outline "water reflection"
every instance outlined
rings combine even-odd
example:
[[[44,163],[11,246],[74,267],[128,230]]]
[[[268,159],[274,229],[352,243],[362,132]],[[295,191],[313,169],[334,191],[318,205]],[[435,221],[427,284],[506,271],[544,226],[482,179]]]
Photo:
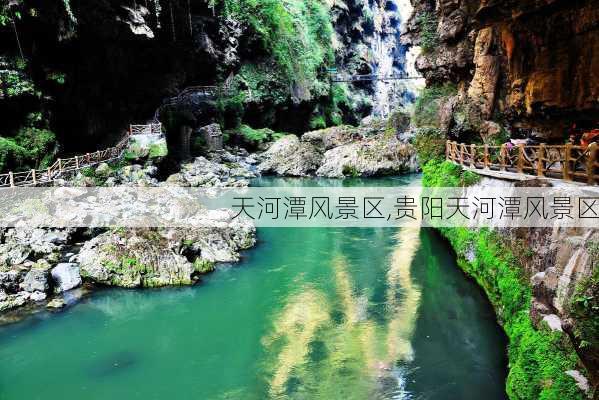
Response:
[[[373,291],[359,290],[351,273],[361,269],[341,254],[342,245],[336,244],[330,263],[334,291],[327,296],[325,290],[312,284],[302,284],[300,280],[296,280],[298,291],[290,296],[280,314],[275,317],[273,329],[262,341],[266,353],[271,355],[270,364],[269,396],[276,399],[317,398],[335,399],[405,398],[405,374],[410,371],[401,363],[413,360],[412,340],[420,299],[420,288],[411,280],[410,267],[420,244],[419,227],[401,229],[396,236],[396,246],[384,268],[386,272],[386,287],[385,302],[372,305]],[[377,313],[384,313],[384,318],[376,317],[368,311],[378,308]]]

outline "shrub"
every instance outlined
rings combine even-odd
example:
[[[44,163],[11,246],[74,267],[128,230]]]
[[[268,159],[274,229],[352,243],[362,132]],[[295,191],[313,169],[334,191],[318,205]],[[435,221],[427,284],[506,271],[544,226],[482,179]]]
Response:
[[[599,347],[599,268],[596,267],[599,263],[599,242],[593,241],[587,244],[588,251],[591,258],[590,262],[593,267],[593,274],[589,277],[579,282],[577,286],[569,307],[570,313],[576,321],[573,331],[578,343],[580,350],[593,352],[592,356],[598,357],[597,350]]]
[[[423,185],[427,187],[459,187],[472,185],[480,180],[480,176],[473,172],[464,170],[462,167],[451,162],[436,158],[429,161],[422,167],[423,173]]]
[[[11,138],[6,138],[0,137],[0,170],[13,169],[19,167],[27,156],[27,150],[15,143],[15,141]]]
[[[420,30],[420,46],[422,49],[423,53],[430,53],[438,46],[439,42],[439,38],[437,32],[437,22],[436,18],[433,13],[428,12],[424,12],[417,17],[417,22],[419,26]]]
[[[276,132],[268,128],[255,129],[250,127],[247,125],[241,125],[238,129],[227,132],[230,138],[235,138],[239,140],[243,143],[254,147],[259,145],[259,144],[279,139],[286,134],[277,132]]]
[[[309,124],[309,128],[313,130],[323,129],[327,127],[326,122],[324,116],[320,115],[314,115],[310,120]]]
[[[445,137],[437,128],[419,128],[413,141],[413,143],[417,151],[420,164],[423,165],[434,159],[443,159],[445,152]]]
[[[153,159],[155,158],[164,157],[168,154],[168,150],[166,142],[161,142],[159,143],[155,143],[150,146],[149,151],[148,158]]]
[[[31,165],[40,168],[46,168],[51,164],[57,152],[56,135],[50,130],[27,127],[21,129],[15,138],[15,142],[27,151],[27,158],[31,161]]]
[[[50,165],[57,151],[56,144],[56,139],[54,133],[48,130],[33,128],[22,128],[14,138],[8,138],[0,137],[0,170],[17,170],[37,168],[45,168]]]
[[[453,84],[447,83],[443,85],[431,86],[424,88],[414,103],[413,118],[414,124],[418,127],[439,127],[439,122],[438,115],[440,106],[444,100],[457,93],[457,87]]]

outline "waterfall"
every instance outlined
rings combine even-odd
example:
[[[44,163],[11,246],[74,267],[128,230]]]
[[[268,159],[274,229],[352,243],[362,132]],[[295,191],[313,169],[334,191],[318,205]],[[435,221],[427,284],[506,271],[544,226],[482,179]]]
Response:
[[[410,48],[400,43],[400,37],[402,25],[407,22],[413,11],[413,8],[409,0],[378,0],[368,2],[374,21],[374,31],[370,44],[372,73],[381,76],[389,76],[406,72],[411,76],[420,76],[415,68],[415,61],[421,49],[415,47]],[[386,117],[395,109],[411,104],[419,87],[423,86],[423,80],[391,80],[387,81],[374,81],[374,91],[372,117]]]

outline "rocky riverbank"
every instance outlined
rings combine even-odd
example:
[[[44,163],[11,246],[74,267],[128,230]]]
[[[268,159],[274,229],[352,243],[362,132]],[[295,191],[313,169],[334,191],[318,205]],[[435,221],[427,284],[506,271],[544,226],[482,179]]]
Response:
[[[59,229],[34,229],[14,228],[0,229],[0,322],[13,322],[32,312],[46,308],[59,309],[98,286],[114,286],[130,288],[194,284],[203,274],[213,271],[217,263],[238,262],[240,251],[252,247],[255,242],[255,228],[250,220],[235,218],[232,210],[220,209],[216,210],[200,210],[193,215],[204,228],[190,229],[85,229],[81,228]],[[166,180],[159,181],[160,157],[149,157],[148,152],[137,150],[137,156],[129,156],[134,164],[124,165],[126,161],[110,165],[105,163],[80,171],[69,179],[58,181],[54,185],[69,187],[118,186],[133,187],[137,186],[238,187],[247,186],[250,178],[255,177],[255,161],[244,149],[229,149],[197,158],[181,165],[180,172],[169,176]]]
[[[67,292],[83,285],[88,289],[101,285],[135,288],[194,284],[204,274],[213,271],[216,263],[239,261],[239,251],[252,247],[255,242],[255,228],[250,220],[234,219],[233,211],[224,209],[204,212],[201,216],[205,229],[118,229],[105,230],[73,229],[3,229],[0,233],[0,313],[24,306],[39,306],[26,308],[26,312],[44,307],[61,308],[73,294]],[[20,317],[14,313],[5,320],[14,321]]]

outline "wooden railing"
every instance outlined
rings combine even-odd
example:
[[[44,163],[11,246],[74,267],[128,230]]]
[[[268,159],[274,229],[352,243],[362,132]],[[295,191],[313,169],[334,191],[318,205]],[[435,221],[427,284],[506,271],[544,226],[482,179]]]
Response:
[[[68,158],[58,158],[51,166],[46,169],[34,169],[22,172],[9,172],[4,174],[0,174],[0,187],[36,186],[37,185],[50,183],[65,174],[98,164],[102,162],[112,161],[121,157],[128,146],[131,135],[150,134],[162,134],[162,124],[148,124],[146,125],[130,125],[130,129],[126,134],[115,146],[95,152]]]
[[[505,144],[499,146],[466,144],[450,141],[446,141],[446,158],[461,165],[477,169],[483,169],[512,172],[540,177],[548,177],[572,181],[585,182],[591,185],[599,184],[599,146],[596,142],[586,147],[572,145],[568,144],[564,145],[519,145],[509,146]]]
[[[162,134],[162,123],[149,123],[151,124],[139,125],[130,125],[129,132],[130,135],[139,135],[143,134],[160,135]]]

